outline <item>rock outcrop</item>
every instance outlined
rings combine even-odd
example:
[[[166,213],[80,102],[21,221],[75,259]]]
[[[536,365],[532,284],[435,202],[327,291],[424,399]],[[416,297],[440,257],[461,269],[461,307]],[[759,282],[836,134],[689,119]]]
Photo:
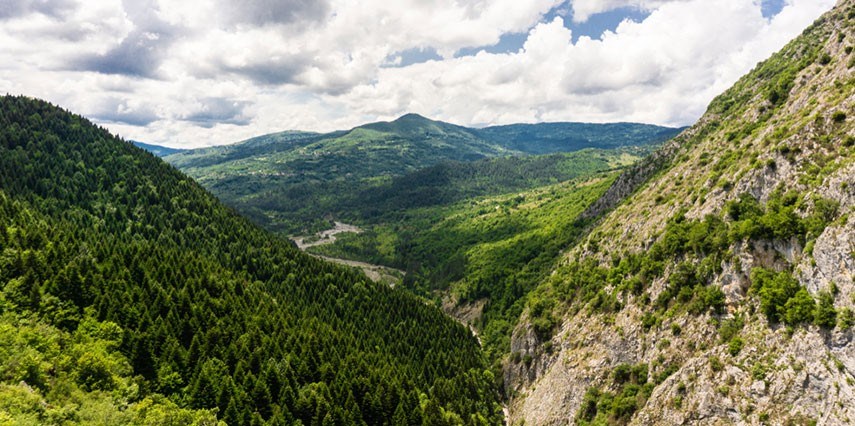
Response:
[[[658,154],[624,174],[586,215],[602,218],[582,243],[567,250],[567,265],[593,259],[609,276],[596,295],[582,295],[575,278],[559,268],[534,296],[555,300],[554,309],[539,318],[553,318],[554,326],[545,332],[529,310],[515,330],[504,376],[512,424],[564,424],[605,419],[616,424],[855,424],[855,348],[852,313],[855,308],[855,57],[855,0],[843,0],[783,50],[757,67],[711,104],[706,115],[694,126],[667,144]],[[655,245],[661,245],[669,223],[707,221],[727,224],[732,239],[715,253],[704,247],[668,256],[655,273],[610,274],[626,259],[649,258]],[[735,220],[729,206],[749,197],[761,208],[784,203],[796,214],[799,230],[788,229],[784,217],[769,223],[783,230],[744,238],[733,237]],[[811,297],[792,301],[793,316],[787,320],[764,304],[760,281],[752,272],[760,269],[792,278]],[[694,289],[675,295],[684,263],[693,271]],[[810,316],[798,319],[797,301],[812,300]],[[713,309],[693,308],[700,294],[709,294]]]

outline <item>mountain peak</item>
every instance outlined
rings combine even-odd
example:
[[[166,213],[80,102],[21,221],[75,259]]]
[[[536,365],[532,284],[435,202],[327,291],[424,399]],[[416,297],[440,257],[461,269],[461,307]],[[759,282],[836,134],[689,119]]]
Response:
[[[411,121],[433,121],[419,114],[415,113],[407,113],[394,120],[394,122]]]

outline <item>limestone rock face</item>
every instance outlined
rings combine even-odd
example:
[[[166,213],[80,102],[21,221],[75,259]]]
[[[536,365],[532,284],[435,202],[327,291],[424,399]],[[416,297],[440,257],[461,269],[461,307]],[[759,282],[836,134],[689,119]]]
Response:
[[[682,211],[688,220],[702,220],[709,215],[727,220],[727,204],[747,194],[763,205],[783,191],[798,195],[798,215],[805,219],[820,209],[821,202],[830,202],[828,222],[819,235],[802,234],[785,238],[758,238],[731,243],[705,285],[721,288],[726,305],[722,311],[691,312],[676,308],[655,310],[654,303],[681,262],[698,262],[698,258],[676,257],[664,261],[664,271],[636,294],[611,284],[602,291],[616,298],[619,308],[607,312],[593,308],[589,300],[568,298],[555,309],[556,325],[549,336],[538,336],[526,313],[512,336],[510,359],[505,362],[504,383],[509,400],[510,424],[543,425],[577,423],[588,391],[618,392],[615,368],[624,365],[646,365],[650,396],[638,397],[630,414],[610,420],[617,424],[689,424],[712,425],[749,424],[855,424],[855,329],[846,318],[855,308],[855,129],[855,0],[843,0],[780,52],[762,64],[717,99],[700,122],[670,142],[658,154],[626,173],[586,214],[599,219],[584,241],[566,251],[566,263],[592,259],[605,268],[613,267],[627,253],[645,253],[659,240],[669,219]],[[761,308],[758,294],[752,289],[751,270],[758,267],[789,273],[816,300],[830,294],[838,325],[820,327],[809,322],[793,326],[770,321]],[[788,64],[798,64],[788,85],[777,86]],[[771,94],[778,86],[787,88],[783,94]]]

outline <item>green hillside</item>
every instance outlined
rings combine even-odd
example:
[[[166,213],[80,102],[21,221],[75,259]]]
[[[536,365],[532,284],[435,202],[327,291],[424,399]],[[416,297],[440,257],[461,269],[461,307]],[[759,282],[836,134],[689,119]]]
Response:
[[[340,219],[359,220],[376,201],[389,206],[391,199],[377,196],[393,192],[404,181],[420,186],[440,187],[443,181],[430,181],[434,177],[445,179],[443,170],[468,170],[461,173],[484,170],[495,175],[506,175],[503,186],[480,191],[466,190],[466,196],[494,194],[533,188],[531,180],[515,171],[495,171],[503,166],[520,169],[514,162],[485,163],[471,168],[463,164],[497,158],[526,156],[532,154],[576,151],[586,147],[647,147],[659,143],[678,129],[634,124],[605,125],[564,123],[472,129],[432,120],[410,113],[394,121],[367,124],[348,131],[325,134],[290,132],[263,136],[230,146],[192,150],[164,158],[194,178],[225,202],[267,229],[287,235],[316,231],[326,226],[330,216]],[[560,168],[539,172],[540,176],[551,175],[562,181],[573,177]],[[444,202],[462,199],[462,195],[443,194]],[[540,166],[555,165],[553,160],[545,160]],[[508,177],[515,172],[518,180],[510,182]],[[371,203],[361,201],[371,196]],[[438,201],[433,193],[429,199]]]
[[[357,259],[396,267],[406,271],[402,286],[422,296],[434,300],[453,316],[479,330],[483,347],[490,360],[497,360],[509,350],[510,334],[525,306],[526,296],[554,266],[562,249],[575,242],[587,224],[577,216],[602,194],[616,176],[615,172],[589,173],[580,178],[516,193],[469,199],[448,205],[399,210],[386,216],[384,222],[369,226],[360,234],[342,234],[334,244],[311,247],[311,252],[334,257]]]
[[[341,234],[333,244],[312,247],[308,251],[330,257],[353,259],[397,268],[406,272],[402,283],[405,288],[442,306],[445,311],[480,331],[484,348],[490,360],[497,360],[508,350],[509,336],[523,309],[527,295],[555,265],[562,249],[574,243],[587,224],[577,216],[601,196],[619,170],[638,161],[648,151],[644,147],[607,150],[585,150],[563,154],[489,159],[466,163],[444,163],[393,179],[388,184],[357,194],[347,206],[359,214],[351,217],[364,225],[362,234]]]
[[[225,208],[196,183],[158,159],[80,118],[42,101],[10,96],[0,98],[0,347],[0,420],[17,424],[105,423],[110,424],[212,424],[214,415],[230,424],[393,424],[501,423],[497,391],[475,340],[465,328],[405,292],[372,283],[361,275],[306,256]]]

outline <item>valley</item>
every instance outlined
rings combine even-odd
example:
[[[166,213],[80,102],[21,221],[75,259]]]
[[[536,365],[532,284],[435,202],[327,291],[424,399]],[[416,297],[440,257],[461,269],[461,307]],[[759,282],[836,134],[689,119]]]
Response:
[[[575,123],[548,123],[528,126],[522,136],[516,127],[472,129],[409,114],[391,122],[371,123],[348,130],[323,134],[300,132],[285,132],[262,136],[232,145],[186,151],[163,158],[198,181],[218,197],[270,231],[283,235],[307,235],[323,230],[327,225],[326,217],[360,226],[400,210],[447,204],[479,196],[503,194],[567,180],[579,175],[629,162],[651,151],[657,145],[677,133],[679,129],[637,124],[602,125]],[[520,143],[528,137],[528,145]]]
[[[0,95],[0,425],[395,426],[847,425],[855,423],[855,0],[764,2],[735,0],[723,6],[695,2],[649,2],[626,8],[607,2],[519,5],[509,14],[488,4],[406,4],[406,12],[325,2],[302,5],[246,2],[238,11],[201,1],[188,11],[169,4],[79,9],[75,2],[49,6],[14,1],[0,13],[0,38],[11,40],[16,59],[0,70],[0,83],[7,91],[32,84],[21,64],[40,69],[31,79],[48,79],[34,91],[51,101],[23,95]],[[44,62],[25,55],[18,32],[35,37],[44,30],[56,51],[73,37],[84,52],[76,60],[46,53]],[[784,45],[781,33],[812,11],[817,19]],[[81,25],[80,34],[54,27],[65,19]],[[210,22],[195,22],[199,10],[210,14]],[[100,38],[121,41],[106,51]],[[607,122],[549,121],[571,117]],[[622,121],[629,117],[675,127]],[[433,113],[460,125],[408,111]]]
[[[362,230],[355,226],[335,221],[332,228],[320,231],[314,235],[290,237],[291,240],[296,244],[297,248],[304,251],[308,248],[326,244],[331,244],[336,242],[336,235],[343,233],[351,233],[358,234],[362,232]]]
[[[375,282],[382,283],[393,287],[399,284],[404,276],[405,272],[400,270],[385,266],[340,258],[336,258],[320,255],[313,255],[326,261],[354,268],[358,268],[369,278]]]
[[[599,125],[564,123],[504,127],[476,130],[434,121],[408,114],[393,122],[364,125],[348,132],[334,133],[330,142],[316,135],[300,143],[264,141],[262,153],[258,151],[263,137],[228,147],[229,155],[220,148],[185,152],[165,158],[206,184],[210,190],[250,217],[264,213],[259,223],[272,231],[291,229],[318,230],[307,237],[290,237],[306,252],[339,263],[359,267],[375,280],[394,282],[480,332],[484,346],[496,372],[509,346],[508,338],[523,309],[526,295],[554,266],[562,249],[571,245],[586,227],[576,216],[599,197],[619,172],[655,150],[663,137],[678,130],[631,124]],[[326,147],[320,158],[329,157],[355,134],[360,135],[360,153],[348,157],[348,171],[337,175],[324,165],[324,178],[279,158],[305,155],[312,143]],[[402,157],[365,156],[365,150],[383,152],[392,139],[396,145],[419,147],[424,167],[409,171]],[[494,158],[449,156],[440,138],[461,139]],[[248,170],[261,164],[285,180],[258,181],[259,175]],[[319,170],[324,159],[308,170]],[[596,143],[610,148],[584,147]],[[328,229],[330,216],[335,227]],[[490,140],[479,137],[490,133]],[[531,138],[526,145],[521,137]]]
[[[376,282],[380,282],[393,286],[400,283],[405,273],[403,271],[386,266],[377,265],[359,261],[326,256],[319,254],[314,254],[314,256],[329,262],[360,269],[366,276]],[[310,236],[291,237],[290,239],[295,243],[298,249],[305,251],[310,248],[328,244],[332,244],[336,242],[336,235],[344,233],[356,234],[363,233],[360,228],[340,222],[333,222],[333,228],[327,229]]]
[[[362,232],[339,234],[334,241],[305,248],[315,255],[398,268],[403,273],[400,285],[477,331],[485,354],[495,373],[503,375],[503,391],[510,401],[510,423],[549,424],[566,422],[568,411],[578,424],[629,423],[637,410],[650,417],[654,406],[669,413],[667,423],[696,411],[655,403],[655,389],[679,386],[687,380],[681,369],[693,359],[722,359],[715,347],[752,344],[752,337],[739,335],[753,304],[747,282],[760,281],[749,267],[730,264],[727,256],[740,256],[740,262],[777,271],[791,269],[787,262],[800,263],[798,256],[787,254],[785,263],[743,250],[752,238],[780,247],[778,234],[739,234],[737,228],[727,228],[728,241],[696,242],[690,238],[716,238],[715,224],[732,220],[717,213],[731,208],[735,195],[749,193],[770,211],[758,221],[771,224],[783,220],[782,211],[798,211],[805,224],[792,226],[807,234],[780,233],[801,243],[781,253],[801,252],[825,231],[808,223],[834,223],[845,228],[849,204],[838,204],[848,196],[831,189],[821,190],[825,198],[804,195],[827,178],[850,179],[851,148],[848,118],[821,118],[851,101],[851,60],[843,46],[849,35],[829,36],[831,23],[822,22],[716,99],[700,122],[663,145],[655,136],[646,143],[578,149],[536,136],[538,127],[510,126],[473,131],[443,125],[412,115],[363,129],[386,132],[407,129],[409,137],[461,138],[461,132],[501,142],[500,148],[483,150],[468,160],[460,156],[415,168],[392,158],[372,158],[369,171],[344,169],[348,190],[336,190],[336,175],[307,177],[311,184],[298,183],[308,196],[281,199],[323,207],[318,211],[357,224]],[[284,187],[252,178],[240,169],[214,165],[185,169],[237,208],[258,213],[269,208],[260,222],[272,230],[313,227],[276,200]],[[621,397],[625,385],[609,379],[611,371],[580,360],[592,356],[587,347],[601,347],[611,356],[592,360],[617,368],[644,368],[644,377],[633,383],[644,390]],[[848,318],[850,300],[838,297],[829,309],[825,283],[813,289],[826,308]],[[822,135],[820,148],[799,145],[803,126],[815,126],[805,132]],[[844,259],[831,274],[851,282],[851,252]],[[361,143],[408,137],[399,133],[389,136],[360,130]],[[795,163],[804,170],[795,187],[803,192],[789,195],[779,184],[796,180]],[[671,236],[685,214],[696,222],[688,222],[690,237]],[[684,347],[682,332],[704,340],[703,347]],[[811,86],[813,105],[798,95],[799,87]],[[815,92],[823,87],[832,92],[824,106]],[[618,398],[633,398],[626,411],[617,411]],[[602,371],[599,376],[579,372],[582,365]],[[643,345],[637,357],[621,345]],[[250,179],[260,191],[240,193]],[[830,206],[822,219],[810,215],[822,206]],[[835,71],[826,71],[824,55],[831,56]],[[825,50],[835,54],[820,54],[822,42],[836,37]],[[720,324],[712,329],[699,325],[699,320]],[[845,11],[827,19],[847,20]],[[632,330],[634,338],[622,337],[622,330]],[[577,332],[598,340],[573,338]],[[699,337],[722,333],[721,340]],[[670,242],[674,238],[689,238],[687,243]],[[663,323],[672,329],[671,336],[662,331]],[[754,366],[769,364],[751,357]],[[675,243],[694,248],[672,248]],[[834,321],[822,323],[835,330]]]

